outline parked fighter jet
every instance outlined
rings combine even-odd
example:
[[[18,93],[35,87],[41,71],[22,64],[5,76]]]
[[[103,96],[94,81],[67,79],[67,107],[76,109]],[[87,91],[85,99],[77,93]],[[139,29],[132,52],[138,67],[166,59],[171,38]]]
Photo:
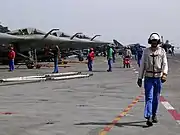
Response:
[[[112,44],[109,42],[102,42],[104,41],[95,40],[96,36],[97,37],[102,35],[95,35],[95,36],[91,38],[85,35],[81,32],[78,32],[71,36],[71,35],[65,33],[60,31],[55,31],[57,32],[54,32],[51,34],[57,37],[66,38],[71,40],[75,40],[77,42],[73,42],[73,46],[68,45],[69,48],[74,48],[75,46],[77,50],[77,48],[81,49],[84,48],[93,47],[95,48],[103,45]],[[78,43],[80,42],[81,44]]]
[[[13,44],[13,45],[18,53],[20,55],[24,57],[25,57],[24,54],[20,53],[28,50],[31,48],[38,50],[39,49],[43,49],[45,45],[49,45],[50,46],[54,44],[59,45],[60,48],[74,48],[72,49],[94,47],[103,44],[110,44],[107,42],[102,42],[88,41],[80,39],[75,38],[75,37],[77,34],[77,33],[69,38],[61,36],[55,36],[54,34],[50,34],[54,31],[59,29],[53,29],[47,33],[44,32],[34,28],[26,28],[24,29],[20,29],[13,31],[12,31],[5,33],[0,33],[0,44]]]
[[[90,40],[84,40],[76,38],[75,38],[78,34],[77,32],[74,36],[69,36],[63,35],[59,36],[56,34],[55,36],[55,33],[51,33],[54,31],[59,29],[54,29],[47,33],[46,33],[34,28],[24,28],[26,29],[21,29],[9,32],[6,34],[12,35],[16,40],[15,39],[15,44],[17,44],[21,47],[19,48],[26,48],[32,46],[30,47],[37,48],[43,48],[44,44],[54,44],[59,45],[60,48],[80,48],[95,47],[104,44],[109,44],[109,42],[105,42]],[[22,45],[23,42],[23,47]]]
[[[80,32],[76,33],[73,35],[72,36],[66,33],[60,31],[56,31],[51,34],[58,37],[62,37],[67,38],[72,40],[73,39],[77,41],[82,41],[84,42],[80,44],[77,42],[72,44],[74,45],[70,48],[73,48],[73,46],[76,46],[76,49],[82,49],[83,47],[83,50],[88,48],[93,47],[95,50],[95,54],[98,55],[101,51],[102,53],[102,51],[104,47],[105,46],[109,44],[113,44],[114,43],[99,41],[100,40],[95,40],[95,38],[100,36],[102,35],[96,35],[91,38],[92,37],[87,36]],[[93,45],[92,43],[93,41]]]

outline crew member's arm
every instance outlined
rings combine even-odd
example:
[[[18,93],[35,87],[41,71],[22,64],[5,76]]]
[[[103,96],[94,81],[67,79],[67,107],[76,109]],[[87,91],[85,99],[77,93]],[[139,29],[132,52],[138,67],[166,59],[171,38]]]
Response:
[[[144,73],[145,59],[145,53],[143,52],[140,66],[139,72],[138,79],[143,79]]]
[[[132,58],[132,51],[130,49],[130,58]]]
[[[14,60],[16,56],[15,51],[12,51],[12,57]]]
[[[163,61],[162,65],[162,69],[163,75],[166,75],[167,77],[168,71],[168,63],[166,53],[164,49],[163,52],[163,58],[162,63]]]
[[[107,50],[107,59],[109,59],[109,56],[110,50]]]

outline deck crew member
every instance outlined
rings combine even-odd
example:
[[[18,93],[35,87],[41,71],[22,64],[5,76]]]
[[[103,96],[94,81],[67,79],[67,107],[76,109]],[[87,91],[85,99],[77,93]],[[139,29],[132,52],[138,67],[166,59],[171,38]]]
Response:
[[[116,51],[115,47],[112,47],[113,51],[112,58],[113,56],[113,63],[115,63],[116,59]]]
[[[58,73],[58,60],[60,57],[60,51],[58,46],[57,45],[52,49],[52,53],[51,54],[53,55],[54,61],[54,69],[53,73]]]
[[[123,66],[125,69],[125,65],[126,66],[124,62],[125,58],[128,58],[130,60],[132,58],[132,54],[131,50],[129,46],[125,47],[122,55],[123,61]]]
[[[107,53],[108,67],[109,67],[107,71],[108,72],[112,72],[112,68],[113,56],[113,52],[114,52],[111,45],[108,45],[107,49]]]
[[[137,51],[137,63],[140,68],[140,64],[142,56],[143,51],[141,46],[138,46]]]
[[[13,71],[14,69],[14,60],[16,55],[13,47],[11,46],[8,54],[9,64],[9,71]]]
[[[149,126],[152,126],[153,124],[158,122],[157,117],[157,113],[158,105],[160,94],[162,87],[162,82],[163,84],[166,80],[168,72],[168,65],[166,53],[164,49],[158,46],[160,43],[160,36],[156,33],[152,33],[149,38],[148,41],[148,43],[152,46],[144,50],[141,62],[138,79],[137,83],[139,87],[142,87],[142,80],[144,76],[146,78],[144,78],[145,98],[145,103],[144,116],[147,120],[146,124]]]
[[[94,49],[92,48],[91,47],[87,57],[88,63],[87,62],[88,70],[91,71],[92,71],[93,66],[92,68],[92,66],[95,55],[94,57]]]

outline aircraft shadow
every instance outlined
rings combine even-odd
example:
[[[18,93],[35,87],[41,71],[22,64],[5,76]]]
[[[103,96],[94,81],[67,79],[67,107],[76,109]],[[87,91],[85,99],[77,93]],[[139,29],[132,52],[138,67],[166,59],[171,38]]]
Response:
[[[15,70],[22,69],[27,69],[27,67],[15,67]],[[9,70],[9,68],[7,67],[0,67],[0,71],[1,69],[4,70]]]
[[[94,70],[90,72],[91,71],[86,70],[82,71],[82,70],[80,72],[87,73],[91,73],[95,72],[93,73],[100,72],[98,73],[102,72],[100,73],[107,72],[107,70]]]
[[[112,68],[118,68],[116,69],[120,68],[127,69],[131,69],[129,68],[125,68],[122,66],[115,66]]]
[[[115,126],[120,127],[131,126],[145,128],[146,128],[150,127],[144,124],[141,124],[147,122],[145,121],[135,121],[133,122],[127,122],[119,123],[115,124]],[[110,123],[106,122],[108,123],[104,122],[106,123],[94,122],[89,122],[85,123],[78,123],[73,125],[85,125],[83,126],[88,125],[109,125],[113,123]]]
[[[2,86],[6,86],[17,85],[21,85],[26,84],[37,83],[41,81],[29,81],[27,82],[17,82],[5,83],[7,82],[3,83],[0,83],[0,87]]]

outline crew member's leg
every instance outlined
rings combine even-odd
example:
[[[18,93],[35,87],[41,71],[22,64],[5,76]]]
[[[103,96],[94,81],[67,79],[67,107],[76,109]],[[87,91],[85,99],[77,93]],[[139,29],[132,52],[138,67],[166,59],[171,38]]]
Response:
[[[123,58],[123,68],[125,68],[125,58]]]
[[[144,116],[147,120],[147,125],[150,125],[148,126],[152,125],[152,119],[151,121],[152,115],[152,109],[153,95],[154,83],[152,82],[154,82],[153,78],[145,78],[144,82],[145,94],[145,103]]]
[[[140,66],[140,61],[141,61],[139,57],[137,61],[139,68]]]
[[[160,94],[162,86],[162,83],[160,78],[156,78],[154,84],[155,82],[153,95],[152,110],[152,116],[153,122],[157,123],[158,121],[156,116],[158,107]]]
[[[58,73],[58,59],[56,58],[54,58],[54,73]]]
[[[92,72],[93,65],[93,61],[91,59],[90,63],[90,67]]]
[[[92,71],[92,61],[90,60],[88,60],[88,65],[89,71]]]
[[[109,69],[106,71],[111,72],[112,70],[112,59],[108,59],[108,63]]]
[[[90,61],[88,60],[87,65],[89,72],[90,70]]]
[[[14,69],[14,60],[12,60],[12,72]]]
[[[9,60],[9,71],[12,71],[12,60]]]
[[[137,60],[137,53],[135,51],[134,57],[135,55],[135,60]]]
[[[113,63],[115,63],[115,54],[113,54]]]

